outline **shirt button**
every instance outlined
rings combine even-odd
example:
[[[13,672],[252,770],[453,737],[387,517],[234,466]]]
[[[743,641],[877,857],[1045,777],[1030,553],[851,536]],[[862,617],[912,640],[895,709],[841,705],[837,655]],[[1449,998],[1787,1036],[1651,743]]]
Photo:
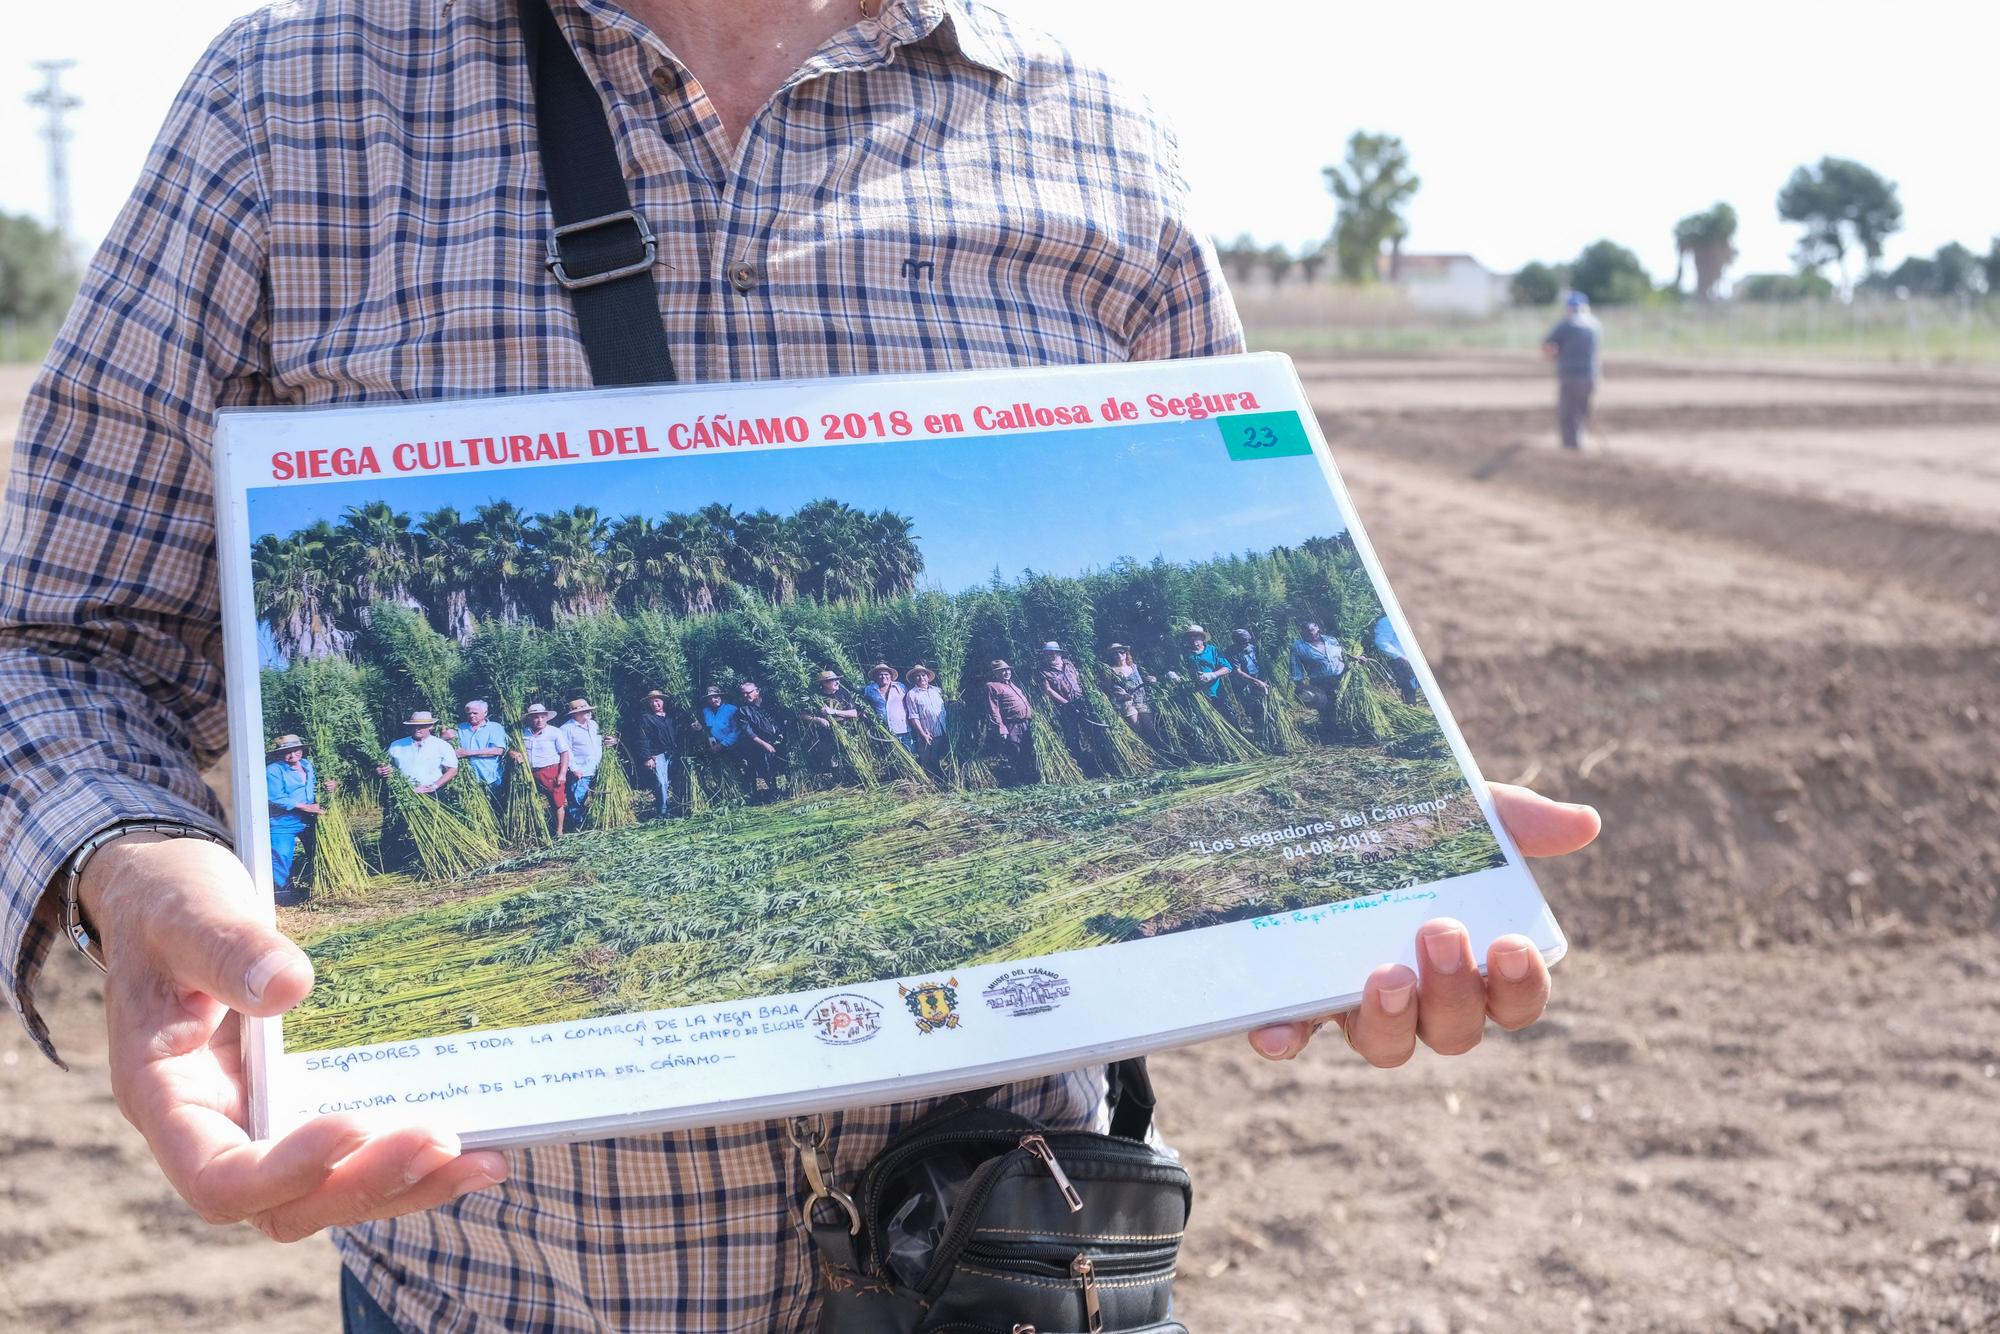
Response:
[[[672,93],[677,91],[679,82],[674,70],[668,64],[659,64],[652,69],[651,79],[654,85],[662,92]]]
[[[745,263],[736,265],[730,272],[730,280],[734,288],[740,292],[748,292],[757,285],[758,276],[754,267]]]

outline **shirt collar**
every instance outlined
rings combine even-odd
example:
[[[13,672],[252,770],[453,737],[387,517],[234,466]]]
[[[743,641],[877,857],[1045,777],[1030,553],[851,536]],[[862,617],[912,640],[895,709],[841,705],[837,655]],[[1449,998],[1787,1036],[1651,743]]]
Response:
[[[928,40],[941,50],[955,54],[976,65],[1010,79],[1018,78],[1009,45],[995,15],[983,6],[959,0],[885,0],[877,25],[898,44],[914,45]]]
[[[842,37],[836,37],[820,57],[835,69],[848,63],[835,52],[845,44],[853,55],[855,43],[885,63],[897,47],[928,43],[1010,80],[1019,78],[1012,44],[998,15],[984,6],[961,0],[882,0],[882,8],[874,19],[863,18]],[[617,5],[581,0],[567,1],[588,11],[595,20],[642,40],[646,31]],[[468,0],[438,0],[440,12],[447,16],[466,5]],[[486,0],[508,9],[507,0]]]

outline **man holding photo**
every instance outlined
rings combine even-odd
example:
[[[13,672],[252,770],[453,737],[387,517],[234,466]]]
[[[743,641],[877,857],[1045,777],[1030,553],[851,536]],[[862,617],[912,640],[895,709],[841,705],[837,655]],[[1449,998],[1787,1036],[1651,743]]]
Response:
[[[297,1006],[314,984],[311,963],[259,913],[243,868],[227,849],[181,833],[221,834],[222,817],[199,777],[226,742],[208,454],[218,407],[441,398],[588,387],[591,379],[566,296],[543,265],[550,225],[516,20],[500,0],[273,6],[232,24],[191,76],[26,405],[16,445],[0,562],[0,979],[42,1049],[55,1050],[33,1006],[33,982],[58,929],[52,887],[77,852],[80,910],[104,952],[112,1087],[170,1180],[205,1219],[245,1220],[286,1239],[339,1226],[351,1328],[809,1330],[818,1304],[812,1248],[793,1221],[807,1189],[778,1120],[567,1146],[464,1152],[451,1132],[324,1115],[272,1144],[250,1141],[236,1117],[245,1097],[231,1011],[272,1017]],[[635,206],[658,234],[659,314],[681,379],[714,381],[1208,356],[1242,350],[1241,332],[1211,249],[1193,222],[1174,144],[1145,105],[1050,40],[966,0],[841,0],[555,0],[555,17],[605,100]],[[1475,1045],[1487,1019],[1518,1028],[1541,1014],[1550,979],[1539,953],[1511,936],[1476,960],[1463,927],[1443,920],[1422,928],[1418,969],[1385,965],[1342,1027],[1369,1062],[1400,1065],[1419,1040],[1448,1053]],[[1060,1127],[1090,1126],[1101,1112],[1103,1072],[1086,1070],[1006,1086],[993,1103]],[[1529,853],[1568,852],[1595,835],[1595,814],[1498,788],[1500,814]],[[842,1180],[930,1105],[909,1102],[830,1115],[817,1122]],[[1294,1057],[1317,1028],[1300,1022],[1251,1035],[1265,1056]]]

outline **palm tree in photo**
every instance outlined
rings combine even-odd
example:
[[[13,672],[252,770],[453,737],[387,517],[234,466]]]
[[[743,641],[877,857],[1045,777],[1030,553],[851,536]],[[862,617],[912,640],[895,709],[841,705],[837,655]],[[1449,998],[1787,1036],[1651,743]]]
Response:
[[[253,545],[253,595],[257,616],[270,630],[275,648],[289,661],[327,657],[345,653],[353,637],[335,623],[341,607],[338,582],[332,567],[332,530],[324,521],[286,537],[266,534]]]
[[[441,625],[445,634],[461,645],[468,643],[477,624],[471,606],[471,589],[476,579],[477,554],[473,545],[473,525],[463,522],[456,508],[446,506],[424,515],[418,520],[418,587],[422,590],[435,623]]]
[[[894,598],[912,592],[923,567],[922,555],[917,546],[911,519],[887,510],[880,510],[869,516],[867,538],[872,548],[873,590],[877,598]]]
[[[376,501],[349,507],[336,529],[336,558],[365,620],[367,603],[388,602],[421,610],[421,603],[413,596],[411,585],[417,570],[416,547],[409,516],[394,511],[386,502]]]
[[[837,500],[821,499],[803,506],[791,520],[807,567],[801,584],[804,591],[826,602],[866,598],[874,589],[873,567],[869,545],[869,519],[862,511]]]
[[[683,615],[705,614],[717,609],[719,592],[730,577],[724,537],[704,514],[671,513],[665,516],[657,527],[664,582],[671,604]]]
[[[535,516],[528,533],[531,548],[540,559],[544,581],[550,598],[551,616],[557,619],[587,615],[606,609],[610,602],[604,549],[611,529],[595,507],[579,505],[568,510]]]
[[[530,545],[529,516],[510,500],[478,505],[469,540],[474,585],[481,607],[509,624],[524,618],[524,599],[537,567]]]
[[[756,589],[772,604],[781,605],[792,600],[798,593],[798,582],[807,566],[791,522],[762,508],[736,517],[730,556],[732,581]]]

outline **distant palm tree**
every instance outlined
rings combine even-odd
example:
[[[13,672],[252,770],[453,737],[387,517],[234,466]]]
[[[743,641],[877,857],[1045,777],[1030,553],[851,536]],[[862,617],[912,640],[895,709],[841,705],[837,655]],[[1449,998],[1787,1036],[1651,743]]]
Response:
[[[879,598],[891,598],[907,594],[914,590],[916,578],[923,568],[922,556],[916,544],[912,520],[887,510],[880,510],[868,516],[868,540],[872,549],[873,592]]]
[[[756,589],[774,605],[790,602],[798,593],[798,581],[808,566],[791,522],[765,509],[736,516],[730,554],[730,578],[738,584]]]
[[[385,501],[375,501],[348,508],[337,529],[335,556],[345,578],[353,590],[355,604],[365,620],[367,604],[383,600],[421,610],[421,604],[410,589],[417,570],[416,545],[409,516],[395,512]]]
[[[275,646],[286,659],[321,658],[346,653],[353,637],[335,622],[343,607],[332,559],[333,531],[324,521],[283,539],[271,533],[261,537],[253,546],[253,594],[258,618],[269,628]]]
[[[1693,258],[1695,270],[1695,296],[1705,301],[1713,298],[1727,268],[1738,253],[1733,243],[1738,221],[1735,210],[1725,202],[1719,202],[1706,211],[1685,217],[1676,224],[1677,267],[1673,286],[1678,289],[1682,281],[1686,259]]]
[[[523,600],[536,572],[536,561],[530,546],[529,516],[511,501],[498,501],[478,506],[469,541],[477,604],[509,624],[524,618]]]
[[[462,646],[470,641],[477,623],[471,607],[471,589],[477,578],[477,559],[473,544],[473,525],[463,522],[456,508],[444,507],[420,517],[418,524],[418,555],[416,583],[424,596],[432,619],[443,628],[443,632]]]
[[[595,507],[579,505],[568,510],[535,516],[527,533],[530,547],[540,559],[544,581],[550,596],[551,617],[558,619],[593,614],[609,607],[608,569],[604,551],[611,529]]]

